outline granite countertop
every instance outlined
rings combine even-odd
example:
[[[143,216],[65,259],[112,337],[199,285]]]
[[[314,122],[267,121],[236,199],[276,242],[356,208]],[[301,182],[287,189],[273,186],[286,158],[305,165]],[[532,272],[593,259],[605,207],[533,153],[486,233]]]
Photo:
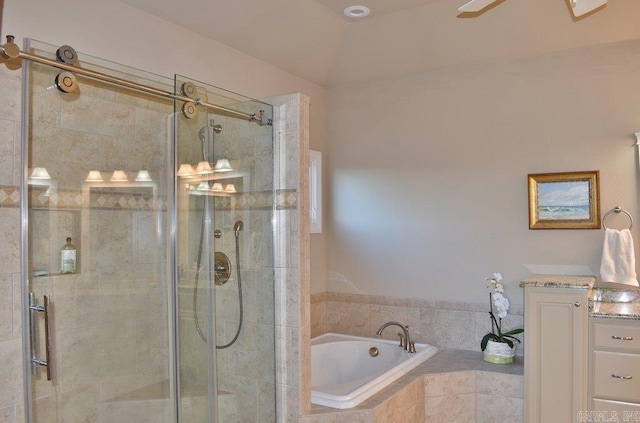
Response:
[[[590,300],[589,305],[589,316],[596,318],[610,318],[640,320],[640,303],[612,303],[593,301]]]
[[[519,286],[523,288],[528,287],[562,288],[591,288],[596,282],[596,278],[593,276],[582,276],[560,275],[533,275],[521,281]]]
[[[520,287],[565,288],[587,289],[589,297],[589,316],[596,318],[640,319],[640,288],[635,286],[613,283],[604,283],[596,281],[596,276],[546,275],[533,275],[520,282]]]
[[[589,296],[589,316],[596,318],[610,318],[633,319],[640,320],[640,288],[628,285],[609,283],[597,283],[590,289]]]

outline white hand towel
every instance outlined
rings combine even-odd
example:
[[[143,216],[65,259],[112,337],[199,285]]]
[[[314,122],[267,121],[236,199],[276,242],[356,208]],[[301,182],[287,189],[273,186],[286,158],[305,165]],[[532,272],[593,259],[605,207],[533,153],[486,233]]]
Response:
[[[632,236],[629,229],[620,230],[610,229],[606,229],[603,247],[600,272],[602,282],[611,282],[639,286],[637,278],[636,280],[635,261],[635,256]]]

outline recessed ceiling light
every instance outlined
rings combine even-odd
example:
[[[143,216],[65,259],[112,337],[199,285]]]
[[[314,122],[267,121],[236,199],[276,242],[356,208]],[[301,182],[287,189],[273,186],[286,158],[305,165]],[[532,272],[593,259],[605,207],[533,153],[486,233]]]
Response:
[[[364,17],[370,14],[370,10],[368,7],[359,5],[353,5],[355,6],[350,6],[344,9],[344,13],[347,17],[358,18]]]

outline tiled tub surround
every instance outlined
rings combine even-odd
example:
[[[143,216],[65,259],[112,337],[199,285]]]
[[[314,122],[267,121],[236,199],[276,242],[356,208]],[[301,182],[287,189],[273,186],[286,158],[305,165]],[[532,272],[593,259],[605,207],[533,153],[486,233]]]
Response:
[[[311,414],[300,418],[299,423],[393,423],[397,422],[416,423],[467,423],[471,422],[486,423],[516,423],[523,422],[523,366],[521,357],[512,365],[499,365],[483,362],[481,352],[445,349],[355,408],[347,410],[338,410],[320,406],[312,406]]]
[[[387,321],[399,321],[409,326],[411,339],[417,342],[433,345],[439,348],[444,348],[479,351],[480,339],[492,329],[488,313],[488,302],[474,303],[394,298],[354,294],[333,293],[329,292],[311,295],[311,330],[314,337],[326,332],[332,332],[367,337],[374,336],[378,328]],[[508,316],[503,320],[504,330],[524,326],[523,307],[519,305],[511,305]],[[397,339],[396,331],[385,331],[382,336],[387,339]],[[520,337],[523,343],[517,345],[516,355],[522,355],[524,338]]]
[[[331,423],[362,422],[389,423],[399,421],[414,423],[464,422],[515,423],[523,421],[523,360],[517,356],[515,365],[497,365],[484,362],[479,347],[480,338],[491,329],[486,304],[391,298],[353,294],[331,293],[320,293],[311,296],[311,325],[312,337],[327,332],[336,332],[371,337],[384,322],[395,320],[408,324],[412,340],[437,346],[440,350],[435,356],[355,408],[348,410],[338,410],[313,405],[312,414],[299,419],[305,423]],[[507,328],[523,327],[523,306],[513,306],[504,323]],[[396,339],[395,330],[382,335],[389,339]],[[518,345],[517,355],[522,356],[522,345]]]

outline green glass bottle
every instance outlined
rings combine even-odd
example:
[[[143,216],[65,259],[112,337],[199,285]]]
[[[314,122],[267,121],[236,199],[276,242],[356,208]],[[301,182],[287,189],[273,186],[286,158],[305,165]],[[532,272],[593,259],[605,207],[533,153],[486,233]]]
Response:
[[[66,244],[62,246],[61,253],[61,273],[65,274],[76,273],[76,261],[77,257],[76,252],[76,248],[71,242],[72,238],[68,237],[66,239]]]

